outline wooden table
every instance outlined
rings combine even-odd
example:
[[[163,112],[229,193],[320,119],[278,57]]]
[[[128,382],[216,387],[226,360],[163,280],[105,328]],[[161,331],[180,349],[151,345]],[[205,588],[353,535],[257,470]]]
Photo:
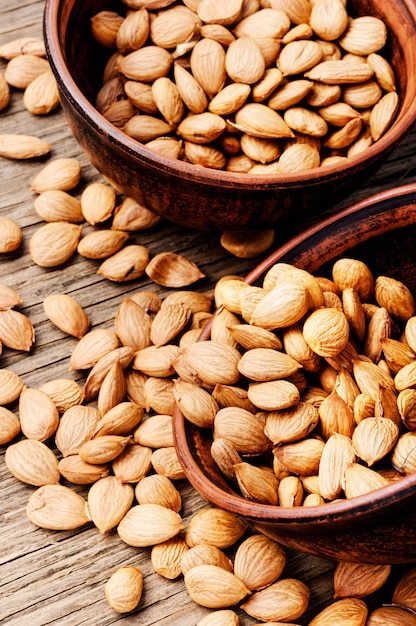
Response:
[[[50,531],[37,528],[26,518],[25,505],[34,488],[20,482],[10,475],[5,465],[3,447],[0,471],[0,623],[15,626],[42,626],[55,624],[69,626],[101,626],[115,623],[168,626],[194,626],[209,611],[195,604],[187,594],[182,578],[174,581],[166,580],[154,572],[149,558],[150,550],[133,548],[122,543],[115,531],[102,536],[92,524],[78,531]],[[30,318],[36,333],[36,343],[29,355],[5,348],[1,357],[1,368],[9,368],[21,376],[27,386],[37,387],[46,381],[60,377],[83,381],[80,372],[70,372],[68,366],[70,353],[77,341],[65,335],[47,320],[42,305],[43,298],[52,293],[69,293],[83,306],[91,321],[92,328],[101,327],[113,328],[115,313],[124,295],[140,289],[156,289],[163,296],[168,290],[159,287],[145,277],[133,283],[117,284],[97,276],[97,263],[75,255],[69,263],[56,269],[42,269],[33,263],[29,254],[29,239],[42,222],[33,207],[35,195],[30,190],[31,180],[44,164],[43,160],[15,161],[2,158],[0,162],[0,214],[14,219],[22,228],[24,240],[19,250],[0,257],[0,281],[15,289],[25,301],[18,309]],[[207,276],[198,288],[208,294],[218,278],[226,273],[246,274],[257,260],[238,260],[221,247],[219,233],[202,233],[163,222],[158,228],[132,235],[132,241],[148,246],[152,254],[168,250],[183,254],[200,266]],[[61,109],[44,117],[34,117],[23,107],[22,92],[13,89],[10,106],[0,114],[0,133],[25,133],[40,136],[53,144],[50,159],[63,156],[78,158],[84,167],[82,181],[75,193],[79,195],[87,183],[102,180],[97,171],[89,164],[72,136]],[[299,623],[307,624],[318,611],[333,600],[333,562],[287,549],[288,560],[285,575],[298,577],[309,585],[312,593],[309,608]],[[414,131],[365,186],[353,191],[349,199],[335,206],[334,210],[383,189],[414,181],[416,160]],[[144,576],[144,592],[139,608],[132,614],[120,617],[108,605],[104,596],[104,585],[110,574],[124,563],[139,566]],[[16,3],[0,0],[0,44],[21,36],[42,36],[43,1],[29,0]],[[186,524],[194,513],[208,504],[183,480],[180,485],[184,503],[182,514]],[[254,620],[238,610],[242,625],[254,624]],[[385,597],[368,598],[369,606],[380,604]],[[0,62],[0,69],[4,70],[5,62]]]

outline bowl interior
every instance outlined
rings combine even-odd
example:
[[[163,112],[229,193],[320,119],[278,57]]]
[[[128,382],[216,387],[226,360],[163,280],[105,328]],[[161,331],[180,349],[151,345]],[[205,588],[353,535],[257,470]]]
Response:
[[[413,69],[416,65],[416,49],[413,45],[416,35],[414,0],[401,0],[392,7],[382,0],[351,0],[352,13],[377,15],[387,23],[390,33],[390,42],[386,51],[391,57],[397,79],[401,107],[394,124],[385,135],[367,149],[343,162],[299,172],[267,176],[236,173],[196,166],[180,160],[169,159],[153,152],[115,127],[94,108],[95,96],[101,84],[106,57],[101,48],[94,40],[90,28],[90,19],[101,10],[123,11],[120,0],[46,0],[44,26],[47,54],[58,84],[63,108],[75,137],[91,162],[120,192],[132,197],[162,217],[185,226],[201,229],[232,230],[250,228],[279,228],[285,239],[299,231],[305,221],[316,216],[350,194],[373,174],[406,135],[416,120],[415,94],[416,86]]]
[[[47,0],[45,10],[45,37],[52,66],[57,75],[60,86],[72,102],[91,123],[99,124],[111,140],[120,142],[144,158],[151,158],[164,167],[180,167],[182,175],[195,175],[195,166],[163,158],[151,153],[141,144],[132,140],[106,121],[95,109],[95,97],[102,84],[102,76],[105,63],[114,50],[105,51],[93,38],[90,27],[90,19],[101,10],[114,11],[124,14],[127,8],[118,0]],[[382,0],[349,0],[349,11],[352,16],[373,15],[383,20],[389,29],[389,39],[383,51],[393,66],[401,101],[400,111],[394,124],[387,134],[366,151],[365,155],[350,158],[347,165],[330,165],[324,174],[319,167],[304,173],[267,176],[267,184],[263,177],[246,175],[203,168],[196,178],[212,179],[249,186],[264,186],[270,183],[270,179],[277,184],[281,181],[285,185],[292,183],[297,185],[306,179],[330,177],[347,169],[354,170],[362,161],[376,152],[390,151],[416,120],[416,112],[413,104],[416,91],[416,79],[413,69],[416,65],[416,52],[412,42],[416,34],[416,9],[412,0],[397,1],[393,7]]]
[[[279,248],[246,277],[245,281],[253,285],[275,262],[286,262],[319,275],[330,277],[330,271],[334,261],[340,257],[358,258],[366,262],[375,275],[387,275],[402,281],[416,294],[416,255],[414,243],[416,239],[416,183],[381,193],[346,208],[339,214],[322,221]],[[371,493],[348,500],[307,508],[300,507],[286,508],[254,503],[243,498],[223,476],[213,460],[210,451],[212,436],[210,429],[199,429],[185,420],[179,409],[175,407],[174,423],[175,441],[179,457],[189,480],[202,495],[215,504],[243,515],[256,522],[276,522],[310,530],[317,524],[347,526],[360,520],[364,525],[367,515],[374,526],[374,515],[379,521],[388,514],[389,507],[395,507],[399,500],[406,510],[413,510],[416,496],[416,474],[410,475],[393,484]],[[413,555],[416,556],[416,533],[413,534]],[[209,327],[202,334],[201,339],[209,339]],[[307,548],[311,547],[306,538]]]

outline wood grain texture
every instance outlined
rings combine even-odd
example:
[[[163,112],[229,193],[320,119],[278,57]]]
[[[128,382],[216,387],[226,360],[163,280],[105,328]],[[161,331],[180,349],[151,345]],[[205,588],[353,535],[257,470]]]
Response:
[[[0,461],[0,623],[12,626],[30,625],[103,626],[118,623],[146,626],[194,626],[209,611],[198,606],[189,598],[182,580],[167,581],[154,572],[149,557],[151,549],[137,549],[123,544],[114,530],[103,537],[91,524],[78,531],[53,532],[37,528],[29,522],[25,513],[26,501],[35,488],[20,483],[10,475],[5,465],[3,446]],[[155,289],[163,296],[169,291],[155,285],[146,277],[133,283],[115,284],[95,274],[99,264],[76,255],[63,268],[43,269],[34,265],[29,254],[29,239],[42,222],[33,207],[34,195],[30,190],[30,182],[48,158],[22,162],[0,159],[0,214],[14,219],[22,228],[24,240],[20,250],[0,257],[0,281],[16,290],[25,301],[18,309],[30,318],[35,328],[37,343],[29,355],[4,348],[0,367],[10,368],[22,377],[26,385],[36,387],[53,378],[63,377],[84,381],[82,373],[68,371],[69,356],[76,342],[53,326],[45,317],[42,302],[46,295],[63,292],[73,296],[84,308],[90,318],[92,327],[113,328],[115,313],[124,296],[139,289]],[[207,276],[197,288],[210,294],[216,281],[225,274],[247,274],[255,261],[235,259],[220,246],[220,233],[203,233],[166,223],[148,231],[132,235],[131,241],[148,247],[152,255],[167,250],[183,254],[196,263]],[[24,109],[21,92],[12,89],[10,106],[0,113],[0,132],[35,134],[53,144],[49,159],[63,156],[79,158],[83,166],[83,180],[74,192],[78,198],[86,184],[101,179],[97,171],[88,163],[71,134],[61,110],[44,117],[35,117]],[[305,626],[317,612],[333,600],[333,576],[334,563],[287,549],[288,560],[284,576],[298,577],[311,587],[310,608],[299,622]],[[409,136],[365,187],[353,191],[351,197],[333,210],[381,190],[415,180],[415,132]],[[134,564],[142,570],[144,578],[144,593],[139,608],[131,615],[121,616],[112,611],[104,598],[104,585],[110,574],[123,564]],[[27,0],[16,3],[0,0],[0,44],[20,36],[42,36],[43,1]],[[184,505],[182,513],[186,524],[194,513],[207,505],[186,482],[180,484]],[[238,610],[242,626],[253,624],[255,620]],[[368,602],[375,605],[383,599],[377,595]],[[6,63],[0,60],[0,71],[4,71]],[[86,489],[78,488],[79,492],[86,496]],[[276,245],[281,242],[277,233]]]

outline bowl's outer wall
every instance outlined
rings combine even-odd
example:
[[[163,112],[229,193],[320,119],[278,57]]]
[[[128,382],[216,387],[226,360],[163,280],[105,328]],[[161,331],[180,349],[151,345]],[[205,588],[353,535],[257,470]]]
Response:
[[[209,430],[200,429],[188,424],[176,406],[174,417],[175,440],[179,458],[191,483],[209,502],[249,518],[258,529],[284,544],[314,554],[331,558],[373,563],[410,563],[416,561],[416,474],[409,476],[377,493],[372,493],[334,505],[330,504],[308,510],[301,507],[280,509],[247,501],[234,491],[221,474],[213,460],[210,451],[211,434]],[[329,277],[332,264],[340,256],[350,256],[361,259],[369,265],[375,276],[383,274],[401,280],[416,293],[416,183],[400,187],[396,196],[393,191],[377,195],[378,201],[364,201],[346,209],[337,217],[333,217],[312,227],[277,250],[245,279],[251,284],[276,262],[286,262]]]
[[[370,149],[368,158],[358,159],[345,172],[333,167],[311,170],[306,181],[302,175],[287,178],[277,177],[266,184],[261,177],[247,177],[211,170],[201,173],[200,169],[178,161],[173,162],[156,156],[112,127],[100,114],[90,107],[101,84],[105,60],[101,49],[91,36],[89,19],[100,10],[120,10],[121,5],[115,0],[47,0],[45,11],[45,32],[48,54],[59,85],[63,108],[74,135],[95,167],[122,192],[135,198],[155,212],[174,222],[201,229],[230,229],[276,227],[281,229],[282,235],[291,234],[300,227],[302,221],[320,213],[336,201],[348,195],[379,167],[402,138],[401,134],[391,129],[388,142],[379,141],[380,148]],[[392,57],[394,62],[402,99],[401,116],[416,117],[413,101],[416,88],[414,72],[407,76],[405,66],[416,67],[416,52],[411,44],[416,32],[415,26],[408,27],[406,3],[398,1],[393,8],[382,0],[352,2],[359,7],[360,14],[375,12],[369,5],[399,32],[391,38]],[[71,77],[66,78],[61,57],[61,49],[76,86]]]

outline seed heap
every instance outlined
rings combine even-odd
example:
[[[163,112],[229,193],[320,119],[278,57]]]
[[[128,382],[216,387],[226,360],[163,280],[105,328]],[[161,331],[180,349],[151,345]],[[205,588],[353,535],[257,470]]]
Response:
[[[283,374],[289,364],[293,369],[294,358],[282,351],[277,333],[247,324],[233,324],[236,314],[227,311],[225,325],[211,314],[212,299],[195,291],[175,291],[162,301],[155,292],[138,292],[121,303],[115,319],[115,329],[101,328],[89,329],[89,320],[78,303],[63,294],[48,297],[44,304],[46,315],[64,331],[79,339],[68,360],[70,369],[86,373],[84,385],[68,379],[52,379],[37,389],[27,387],[21,378],[5,369],[0,374],[12,395],[1,398],[0,420],[3,444],[8,444],[4,460],[9,470],[17,479],[36,488],[29,497],[26,511],[31,522],[40,527],[57,530],[76,529],[92,523],[102,535],[116,529],[121,540],[131,546],[149,548],[153,570],[170,581],[183,576],[185,587],[195,603],[212,610],[197,626],[213,624],[240,625],[235,605],[256,620],[279,623],[300,618],[308,607],[310,592],[306,584],[285,572],[286,552],[278,543],[254,531],[233,514],[213,506],[200,510],[185,524],[181,516],[182,496],[175,482],[185,478],[174,449],[171,412],[176,400],[186,415],[200,426],[208,427],[229,404],[230,398],[240,398],[251,421],[242,428],[250,455],[269,450],[270,442],[259,427],[254,433],[253,425],[262,421],[249,410],[243,387],[227,384],[232,358],[218,371],[224,382],[214,386],[219,393],[209,394],[215,379],[209,359],[218,356],[214,341],[197,342],[202,328],[211,318],[214,337],[226,337],[234,327],[239,337],[246,337],[240,360],[257,349],[274,350],[278,359],[272,363]],[[392,603],[370,612],[363,598],[383,587],[390,576],[391,566],[339,562],[334,573],[334,602],[311,621],[310,626],[333,623],[349,614],[353,625],[378,624],[380,620],[398,619],[401,624],[413,623],[415,569],[405,572],[395,586]],[[216,440],[251,499],[265,493],[269,502],[274,489],[284,506],[294,506],[293,493],[273,469],[259,468],[239,459],[240,454],[225,435]],[[104,591],[109,604],[119,614],[138,609],[143,593],[143,575],[138,567],[127,565],[110,572]],[[265,278],[266,283],[284,272],[302,279],[316,299],[320,289],[333,285],[290,266],[275,266]],[[198,366],[198,374],[211,380],[201,385],[185,380],[192,370],[180,359],[201,344],[208,349],[201,363],[196,353],[186,364]],[[233,278],[230,292],[228,278],[217,284],[216,299],[232,293],[235,301],[237,283],[241,292],[260,294],[259,290]],[[255,348],[249,328],[258,329],[261,342],[274,337],[274,348]],[[309,421],[295,420],[298,433],[308,430]],[[5,292],[2,300],[12,305],[19,296]],[[362,442],[369,451],[375,440],[373,428],[369,440]],[[224,356],[235,355],[235,346],[225,345]],[[88,489],[86,497],[73,489],[73,485]],[[360,294],[364,282],[360,274],[356,287]],[[362,417],[361,423],[372,423],[373,417]],[[17,402],[19,419],[11,409]],[[348,266],[357,269],[355,262],[347,260]],[[233,418],[229,423],[232,430],[235,426]]]
[[[213,320],[210,340],[201,341],[183,348],[174,364],[182,379],[174,386],[180,390],[176,400],[186,419],[201,427],[211,427],[213,432],[212,455],[222,472],[247,499],[262,503],[285,506],[308,506],[356,496],[377,489],[416,471],[414,402],[415,392],[416,344],[414,340],[416,305],[410,290],[400,281],[386,276],[374,278],[368,266],[359,260],[343,258],[334,263],[331,279],[317,278],[305,271],[283,263],[276,263],[266,274],[261,287],[249,285],[237,277],[225,278],[217,283],[215,294],[217,305],[223,306]],[[186,396],[196,384],[205,396],[202,410],[188,402]]]
[[[186,416],[202,426],[211,426],[220,405],[229,406],[229,398],[246,399],[248,389],[227,383],[215,384],[216,394],[210,394],[214,379],[209,363],[203,365],[203,374],[210,381],[186,380],[189,373],[182,351],[198,365],[198,354],[187,351],[211,316],[211,301],[197,292],[178,292],[162,303],[157,293],[137,293],[120,306],[113,331],[106,329],[89,330],[89,320],[79,305],[66,294],[50,295],[44,302],[45,315],[63,331],[80,340],[71,357],[70,368],[86,372],[85,386],[68,379],[53,379],[36,389],[27,387],[19,376],[6,369],[0,370],[0,417],[1,445],[8,444],[6,462],[10,471],[19,480],[35,487],[26,510],[31,522],[44,528],[71,529],[93,523],[101,534],[117,527],[121,539],[131,545],[150,546],[153,570],[170,580],[183,575],[188,592],[197,603],[215,609],[197,625],[239,625],[238,615],[227,607],[237,602],[247,614],[261,621],[298,619],[306,609],[310,590],[300,581],[282,576],[286,556],[281,546],[260,535],[248,535],[249,529],[230,513],[210,508],[193,517],[186,529],[180,516],[181,496],[174,483],[184,476],[174,451],[171,428],[172,402],[179,401]],[[409,323],[410,338],[414,305],[406,306],[395,291],[388,308],[385,302],[377,308],[388,310],[386,337],[386,314],[364,303],[365,320],[357,312],[360,308],[356,294],[343,285],[341,301],[351,329],[361,341],[366,337],[366,353],[383,370],[394,370],[399,414],[391,423],[411,433],[415,430],[412,381],[414,352],[411,338],[396,340],[396,323]],[[390,573],[390,567],[340,563],[334,574],[334,603],[313,619],[309,626],[340,622],[349,616],[351,623],[371,626],[387,623],[414,624],[416,570],[410,569],[396,585],[390,604],[375,610],[367,617],[368,610],[361,598],[382,587]],[[53,163],[49,175],[55,181],[50,189],[39,189],[35,208],[45,222],[96,223],[109,218],[104,204],[95,201],[102,196],[109,198],[111,190],[94,184],[86,193],[84,206],[60,187],[62,179],[78,181],[79,163]],[[373,388],[359,394],[356,422],[368,422],[370,432],[355,440],[361,468],[379,463],[379,455],[391,433],[380,427],[375,451],[372,408],[391,407],[391,394],[381,378],[376,403],[372,398]],[[0,340],[4,346],[29,352],[34,340],[34,330],[29,320],[14,309],[22,300],[16,292],[0,284]],[[114,610],[122,613],[134,610],[140,602],[144,585],[140,569],[128,565],[111,574],[104,592]],[[241,486],[250,485],[252,471],[223,436],[214,442],[231,456],[231,480],[239,472]],[[225,309],[221,315],[226,324],[214,320],[212,337],[222,342],[233,326],[235,338],[245,335],[247,325]],[[0,48],[0,56],[43,55],[38,40],[22,40]],[[0,227],[5,253],[19,245],[20,235],[12,223]],[[316,405],[334,389],[337,374],[321,363],[322,387]],[[123,210],[112,209],[114,230],[129,231],[120,224],[131,219],[132,200],[125,199]],[[102,240],[84,242],[79,254],[101,259]],[[263,347],[273,334],[272,349],[282,351],[278,332],[257,328]],[[38,64],[20,60],[11,64],[11,69],[29,74]],[[270,471],[265,482],[262,474],[255,475],[256,489],[270,495]],[[9,158],[29,158],[35,154],[30,136],[22,153],[3,155]],[[259,347],[247,338],[238,340],[240,354]],[[322,338],[313,333],[313,324],[308,336],[316,350],[322,350]],[[323,290],[326,306],[340,306],[331,291]],[[405,449],[401,471],[412,471],[412,458]],[[154,269],[154,277],[165,277],[167,258]],[[227,367],[233,364],[232,351],[225,351],[227,358],[221,375],[227,381]],[[35,240],[32,246],[41,261],[46,251]],[[81,497],[71,485],[88,487],[88,498]],[[293,356],[273,364],[281,368],[298,359]],[[4,145],[20,145],[16,138],[4,138]],[[242,363],[246,373],[254,366],[247,359]],[[299,368],[289,378],[300,384]],[[0,103],[7,91],[0,79]],[[48,111],[33,107],[31,113],[40,114]],[[248,299],[260,297],[254,287]],[[206,356],[214,358],[218,353],[210,348]],[[378,427],[383,425],[382,415],[376,415]],[[323,360],[339,359],[337,353]],[[331,343],[326,337],[326,351]],[[248,468],[248,482],[243,480]]]
[[[108,120],[127,134],[159,154],[201,166],[235,172],[257,174],[291,173],[341,161],[364,150],[384,135],[395,119],[399,106],[394,72],[384,53],[388,39],[387,29],[382,19],[366,15],[351,17],[343,0],[298,1],[294,4],[291,0],[268,0],[263,2],[166,0],[151,2],[123,0],[119,11],[101,11],[91,18],[91,35],[111,54],[104,71],[102,87],[97,95],[96,107]]]

